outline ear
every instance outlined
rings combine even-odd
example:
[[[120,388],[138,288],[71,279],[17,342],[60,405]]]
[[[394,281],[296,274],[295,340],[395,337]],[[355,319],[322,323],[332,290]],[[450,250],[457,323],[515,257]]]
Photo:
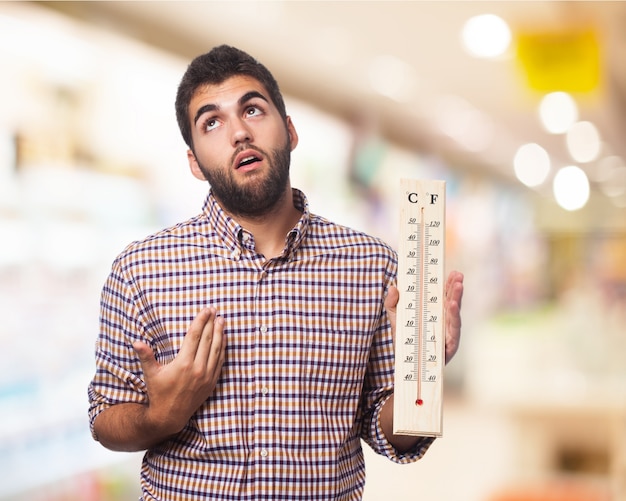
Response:
[[[287,129],[291,142],[291,151],[293,151],[297,145],[298,143],[298,135],[296,131],[290,116],[287,116],[286,119]]]
[[[190,169],[194,177],[202,181],[207,181],[202,171],[199,166],[197,161],[195,155],[192,150],[187,150],[187,156]]]

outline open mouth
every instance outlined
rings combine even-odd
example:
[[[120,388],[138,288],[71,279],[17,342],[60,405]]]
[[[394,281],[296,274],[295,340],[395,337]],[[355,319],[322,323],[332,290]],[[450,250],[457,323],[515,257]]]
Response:
[[[258,163],[263,161],[263,156],[261,152],[257,151],[253,148],[247,148],[239,152],[236,156],[233,161],[233,166],[235,170],[241,169],[252,168]]]
[[[254,164],[255,163],[262,161],[259,157],[252,155],[249,156],[247,156],[240,160],[238,164],[237,163],[237,168],[239,168]]]

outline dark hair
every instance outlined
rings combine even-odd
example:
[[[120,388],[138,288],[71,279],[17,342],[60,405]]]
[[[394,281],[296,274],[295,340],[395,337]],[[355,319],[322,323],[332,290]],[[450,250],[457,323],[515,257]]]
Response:
[[[191,62],[182,78],[178,88],[175,104],[176,114],[179,127],[184,140],[192,150],[193,146],[188,108],[193,95],[199,87],[208,84],[219,84],[231,77],[239,75],[246,75],[255,79],[264,86],[274,104],[283,118],[286,118],[285,104],[277,83],[273,76],[265,66],[248,54],[234,47],[221,45],[204,54],[197,57]]]

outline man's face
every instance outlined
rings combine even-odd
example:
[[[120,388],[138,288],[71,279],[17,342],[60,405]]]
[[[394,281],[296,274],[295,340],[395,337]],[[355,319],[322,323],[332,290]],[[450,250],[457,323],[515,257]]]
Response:
[[[251,77],[234,76],[219,84],[202,86],[194,93],[189,106],[189,118],[191,122],[194,150],[187,153],[193,175],[209,182],[215,196],[225,210],[234,216],[259,217],[269,213],[284,196],[290,196],[289,172],[290,154],[297,143],[298,138],[290,119],[284,120],[260,83]]]

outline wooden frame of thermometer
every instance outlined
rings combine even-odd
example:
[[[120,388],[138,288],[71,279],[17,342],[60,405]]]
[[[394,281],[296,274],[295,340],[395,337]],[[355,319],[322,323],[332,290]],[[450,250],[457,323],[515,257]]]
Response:
[[[397,309],[395,348],[394,433],[403,435],[426,436],[442,436],[443,372],[445,361],[444,305],[445,209],[445,181],[433,180],[401,179],[400,240],[398,254],[398,282],[399,298]]]

